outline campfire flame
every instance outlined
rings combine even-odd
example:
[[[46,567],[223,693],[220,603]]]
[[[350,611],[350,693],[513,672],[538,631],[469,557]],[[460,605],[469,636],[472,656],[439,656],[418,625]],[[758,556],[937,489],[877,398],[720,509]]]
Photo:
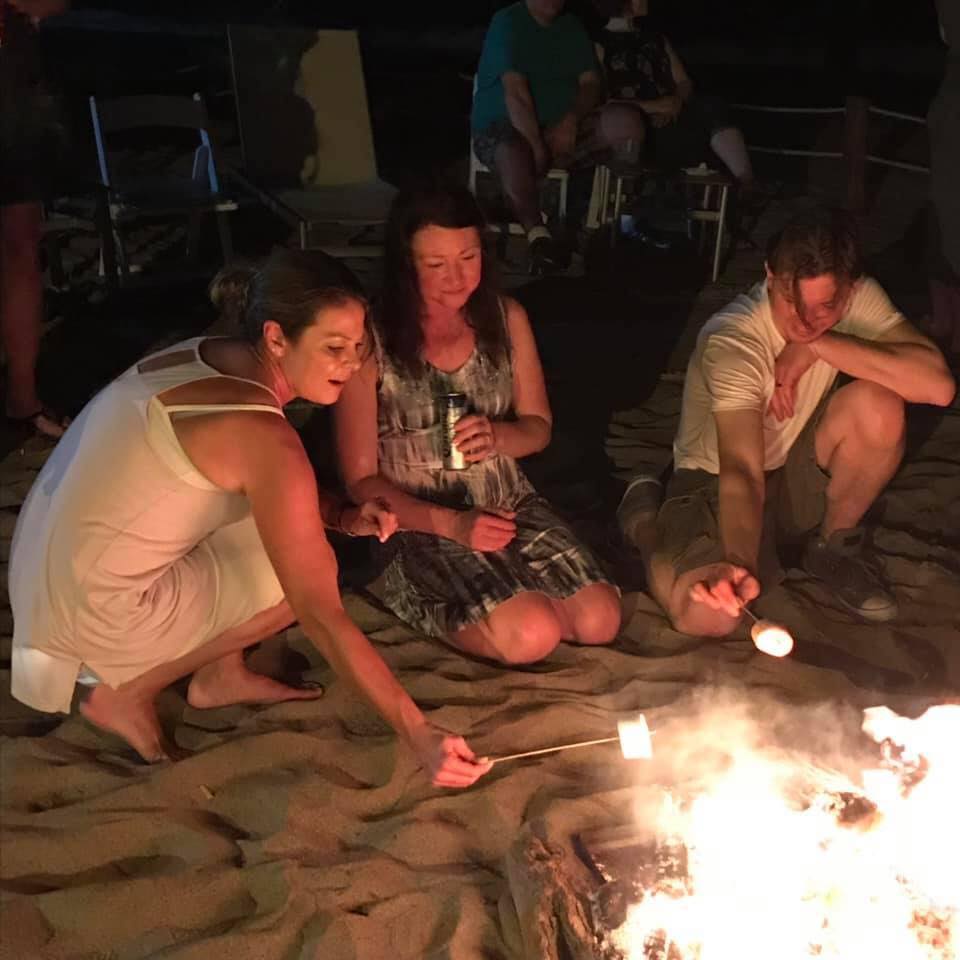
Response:
[[[732,750],[729,765],[688,802],[678,803],[667,793],[654,826],[666,845],[685,851],[685,875],[648,892],[632,907],[612,939],[627,960],[807,960],[956,960],[960,943],[960,785],[960,706],[937,706],[913,721],[883,707],[864,711],[863,731],[880,745],[878,764],[854,777],[757,749]]]

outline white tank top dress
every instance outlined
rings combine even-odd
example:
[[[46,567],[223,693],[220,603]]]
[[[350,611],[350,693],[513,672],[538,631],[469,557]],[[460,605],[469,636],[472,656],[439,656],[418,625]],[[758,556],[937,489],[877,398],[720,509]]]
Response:
[[[219,405],[163,405],[157,396],[180,385],[224,375],[201,359],[199,337],[179,343],[138,363],[112,382],[86,406],[61,439],[38,476],[19,515],[11,550],[9,589],[14,620],[11,691],[17,699],[40,711],[69,711],[78,676],[90,674],[114,687],[191,651],[283,600],[283,593],[257,531],[246,497],[217,488],[198,472],[179,445],[171,417],[240,410],[263,411],[284,416],[278,403]],[[260,384],[267,402],[272,393]]]

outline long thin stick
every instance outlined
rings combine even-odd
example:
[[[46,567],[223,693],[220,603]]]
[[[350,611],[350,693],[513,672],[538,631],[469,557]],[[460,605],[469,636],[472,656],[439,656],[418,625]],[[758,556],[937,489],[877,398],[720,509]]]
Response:
[[[555,746],[508,755],[489,758],[491,763],[495,763],[570,749],[618,741],[620,736],[611,737],[584,741],[573,742]]]
[[[759,623],[760,619],[753,612],[746,603],[741,601],[740,604],[741,611],[746,613],[752,618],[755,623]]]

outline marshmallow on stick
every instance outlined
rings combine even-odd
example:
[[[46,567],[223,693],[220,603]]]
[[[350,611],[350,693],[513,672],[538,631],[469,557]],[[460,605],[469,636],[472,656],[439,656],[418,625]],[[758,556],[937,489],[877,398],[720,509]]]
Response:
[[[754,622],[751,628],[751,638],[759,651],[780,659],[792,651],[794,644],[792,635],[782,626],[772,621],[759,618],[750,610],[746,603],[740,602],[741,610],[750,616]]]
[[[496,763],[577,748],[613,742],[619,740],[622,754],[627,759],[649,759],[653,756],[652,741],[652,734],[642,713],[632,720],[618,721],[618,736],[574,742],[508,755],[489,758],[490,762]]]

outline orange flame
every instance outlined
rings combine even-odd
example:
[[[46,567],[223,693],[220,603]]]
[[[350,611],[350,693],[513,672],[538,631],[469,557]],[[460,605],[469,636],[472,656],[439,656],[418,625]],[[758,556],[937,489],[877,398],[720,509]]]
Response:
[[[658,834],[687,846],[689,878],[684,890],[652,891],[631,908],[613,939],[628,960],[810,960],[956,960],[960,938],[960,827],[956,823],[960,785],[960,706],[938,706],[913,721],[883,707],[866,711],[862,728],[881,745],[884,758],[879,768],[863,770],[860,784],[832,772],[751,749],[735,752],[732,764],[690,802],[680,806],[668,793],[655,823]],[[852,820],[843,814],[853,800],[864,815]],[[797,782],[809,785],[803,801],[798,803]]]

